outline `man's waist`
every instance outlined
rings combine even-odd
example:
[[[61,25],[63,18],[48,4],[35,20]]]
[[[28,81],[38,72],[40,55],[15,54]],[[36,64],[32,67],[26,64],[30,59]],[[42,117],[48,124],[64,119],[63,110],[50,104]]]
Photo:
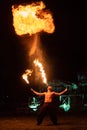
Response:
[[[43,102],[47,104],[51,104],[53,102]]]

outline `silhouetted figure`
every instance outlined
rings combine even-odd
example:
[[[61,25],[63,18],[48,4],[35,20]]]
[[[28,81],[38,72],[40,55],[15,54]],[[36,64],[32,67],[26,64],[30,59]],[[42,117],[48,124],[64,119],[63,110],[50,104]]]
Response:
[[[40,93],[31,88],[31,91],[37,95],[40,96],[44,96],[44,102],[42,106],[40,107],[37,118],[37,125],[40,125],[42,122],[46,114],[49,114],[50,118],[54,125],[57,125],[57,111],[56,106],[53,102],[54,95],[55,96],[59,96],[66,92],[67,90],[67,88],[64,90],[60,92],[58,92],[52,91],[52,86],[48,86],[47,91],[48,92],[44,92]]]

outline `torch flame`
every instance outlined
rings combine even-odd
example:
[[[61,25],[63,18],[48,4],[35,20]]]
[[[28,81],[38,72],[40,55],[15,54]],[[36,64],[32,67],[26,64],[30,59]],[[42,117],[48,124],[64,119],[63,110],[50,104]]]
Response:
[[[37,58],[36,60],[35,58],[34,63],[36,67],[37,65],[40,69],[41,74],[42,74],[43,81],[46,85],[47,81],[46,76],[44,69],[42,65]]]
[[[31,75],[33,71],[28,69],[27,69],[23,75],[22,74],[22,78],[27,82],[25,83],[29,84],[28,76],[32,76]]]
[[[55,29],[55,27],[53,21],[52,15],[50,11],[46,10],[44,10],[46,6],[45,5],[42,1],[34,3],[27,5],[20,5],[16,7],[13,4],[12,8],[13,20],[13,25],[15,29],[15,32],[19,35],[29,34],[31,35],[39,32],[44,31],[48,33],[53,33]]]

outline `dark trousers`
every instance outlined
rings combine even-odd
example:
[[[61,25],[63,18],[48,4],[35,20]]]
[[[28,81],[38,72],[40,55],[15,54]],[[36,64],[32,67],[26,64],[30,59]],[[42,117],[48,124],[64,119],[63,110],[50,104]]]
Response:
[[[41,124],[45,116],[48,114],[50,118],[53,123],[53,124],[57,124],[57,107],[52,103],[44,103],[39,109],[37,116],[37,120],[38,124]]]

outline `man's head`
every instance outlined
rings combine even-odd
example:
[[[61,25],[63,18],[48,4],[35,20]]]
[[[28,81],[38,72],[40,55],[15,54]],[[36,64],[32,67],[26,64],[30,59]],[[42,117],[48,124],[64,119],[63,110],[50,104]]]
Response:
[[[50,91],[52,91],[52,86],[48,86],[47,90]]]

